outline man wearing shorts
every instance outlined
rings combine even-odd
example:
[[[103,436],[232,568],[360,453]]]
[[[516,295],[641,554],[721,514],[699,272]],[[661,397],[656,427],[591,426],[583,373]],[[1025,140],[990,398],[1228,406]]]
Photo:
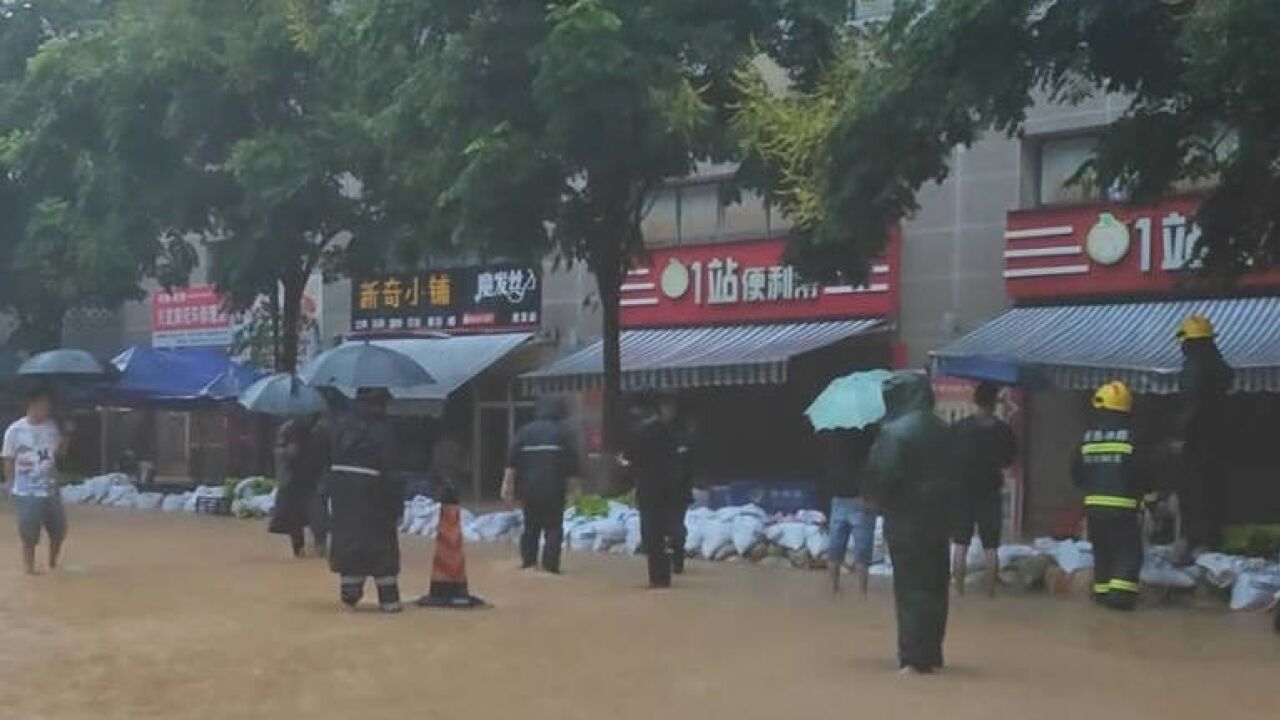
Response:
[[[825,488],[830,498],[828,565],[830,581],[833,593],[840,593],[840,574],[852,538],[854,560],[853,571],[858,580],[860,594],[866,595],[869,582],[869,568],[873,558],[874,533],[877,515],[865,506],[860,496],[860,481],[873,436],[872,430],[833,430],[820,433],[825,452]]]
[[[976,529],[986,554],[988,594],[994,594],[998,577],[998,552],[1002,523],[1003,470],[1012,464],[1017,454],[1016,438],[1011,428],[994,415],[1000,389],[995,383],[983,382],[977,386],[973,397],[978,411],[955,426],[957,452],[960,460],[960,492],[955,509],[955,525],[953,533],[953,576],[958,593],[964,593],[967,570],[967,550]]]
[[[49,538],[49,569],[56,569],[67,526],[59,490],[56,463],[65,448],[62,435],[52,416],[51,398],[48,390],[38,389],[29,394],[26,415],[9,426],[4,435],[0,456],[3,460],[4,482],[12,482],[11,494],[21,540],[25,572],[31,575],[38,574],[35,565],[35,551],[43,531]]]

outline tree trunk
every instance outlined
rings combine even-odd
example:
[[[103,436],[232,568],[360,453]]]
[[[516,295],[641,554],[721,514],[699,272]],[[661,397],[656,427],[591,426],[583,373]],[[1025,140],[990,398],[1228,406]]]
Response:
[[[282,325],[279,341],[281,350],[277,367],[278,372],[294,373],[297,369],[299,350],[299,329],[301,314],[301,307],[306,284],[306,276],[299,271],[282,279],[284,298]]]
[[[602,262],[597,272],[597,289],[600,297],[603,316],[603,336],[602,340],[603,358],[602,433],[602,440],[606,458],[612,458],[622,445],[621,430],[621,387],[620,320],[620,264],[613,258],[606,262]]]

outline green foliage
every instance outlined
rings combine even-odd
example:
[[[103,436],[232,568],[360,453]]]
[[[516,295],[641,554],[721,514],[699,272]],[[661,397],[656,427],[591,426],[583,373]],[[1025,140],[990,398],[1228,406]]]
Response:
[[[1280,42],[1280,4],[1267,0],[1058,0],[1049,3],[1018,0],[904,0],[874,37],[844,36],[843,44],[873,60],[825,93],[838,107],[816,154],[812,152],[812,127],[773,127],[793,139],[781,158],[766,157],[772,168],[806,166],[805,156],[816,155],[811,174],[800,173],[816,194],[821,219],[800,229],[792,248],[810,273],[861,275],[868,257],[882,250],[891,224],[917,210],[916,193],[924,183],[945,179],[952,148],[971,145],[987,129],[1015,135],[1024,129],[1027,109],[1040,98],[1071,102],[1101,90],[1129,98],[1128,111],[1103,133],[1097,158],[1079,175],[1103,187],[1125,189],[1136,201],[1164,195],[1189,183],[1213,184],[1196,217],[1203,230],[1200,249],[1208,269],[1228,273],[1275,261],[1280,244],[1280,106],[1275,89],[1280,73],[1274,50]],[[786,102],[803,107],[804,97]]]

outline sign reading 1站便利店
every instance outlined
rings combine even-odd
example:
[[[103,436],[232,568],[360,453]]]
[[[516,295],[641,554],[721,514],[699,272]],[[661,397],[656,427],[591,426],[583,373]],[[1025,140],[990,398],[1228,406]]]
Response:
[[[1009,294],[1018,301],[1094,297],[1169,294],[1194,281],[1194,271],[1198,266],[1197,246],[1201,233],[1193,221],[1198,200],[1191,197],[1175,197],[1154,205],[1093,205],[1016,211],[1009,214],[1005,233],[1004,274]],[[1244,287],[1280,287],[1280,269],[1244,275],[1239,282]]]
[[[152,345],[157,348],[206,347],[228,347],[232,339],[232,318],[224,310],[223,299],[211,285],[194,285],[167,293],[158,291],[151,297]]]
[[[784,243],[781,239],[681,247],[651,251],[647,259],[631,270],[621,289],[621,323],[628,327],[647,327],[797,321],[884,316],[891,314],[896,307],[896,234],[886,258],[871,263],[868,281],[861,285],[809,282],[783,260]]]
[[[483,332],[537,328],[540,322],[541,304],[541,276],[536,268],[517,264],[445,269],[355,278],[352,283],[352,331],[361,334],[431,331],[453,333]]]

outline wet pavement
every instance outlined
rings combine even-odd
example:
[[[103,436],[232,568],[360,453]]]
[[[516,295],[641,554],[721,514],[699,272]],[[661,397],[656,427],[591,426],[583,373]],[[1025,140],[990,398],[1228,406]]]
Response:
[[[344,612],[336,603],[336,582],[320,562],[289,559],[286,539],[266,535],[263,524],[96,508],[71,508],[71,530],[63,570],[34,579],[20,575],[13,519],[0,510],[0,713],[3,720],[153,718],[384,718],[711,719],[798,718],[1061,718],[1104,717],[1237,720],[1280,717],[1280,641],[1263,616],[1163,607],[1130,616],[1108,614],[1082,602],[1036,596],[969,597],[954,603],[946,673],[933,678],[896,678],[891,594],[881,586],[865,601],[826,594],[823,574],[740,565],[695,563],[673,591],[644,591],[642,559],[568,552],[565,577],[518,572],[510,545],[478,545],[467,548],[472,588],[497,608],[464,614],[410,609],[400,616]],[[422,590],[429,577],[430,544],[418,537],[405,541],[405,594]]]

